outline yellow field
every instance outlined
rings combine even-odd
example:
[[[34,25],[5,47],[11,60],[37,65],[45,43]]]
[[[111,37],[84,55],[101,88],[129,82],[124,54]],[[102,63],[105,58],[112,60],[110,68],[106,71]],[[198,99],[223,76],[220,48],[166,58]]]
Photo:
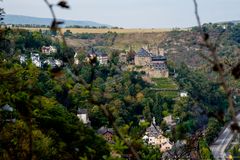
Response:
[[[173,30],[171,29],[144,29],[138,28],[140,29],[93,29],[77,28],[63,28],[62,31],[65,32],[66,30],[70,30],[73,33],[105,33],[109,32],[124,33],[152,33],[167,32]],[[40,29],[42,30],[46,30],[46,28],[23,28],[25,29],[35,31]]]
[[[158,32],[162,32],[171,31],[171,29],[85,29],[73,28],[69,30],[74,33],[105,33],[109,32],[124,33],[145,33]],[[63,29],[64,31],[68,29]]]

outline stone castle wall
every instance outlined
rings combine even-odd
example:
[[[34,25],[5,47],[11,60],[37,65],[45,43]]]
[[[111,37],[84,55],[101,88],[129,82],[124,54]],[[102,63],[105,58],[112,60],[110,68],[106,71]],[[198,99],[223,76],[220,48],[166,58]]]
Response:
[[[150,64],[151,62],[151,57],[143,57],[135,56],[134,61],[136,66],[146,66]]]
[[[149,77],[154,78],[168,78],[169,76],[169,71],[167,70],[160,70],[152,69],[146,72],[147,73]]]

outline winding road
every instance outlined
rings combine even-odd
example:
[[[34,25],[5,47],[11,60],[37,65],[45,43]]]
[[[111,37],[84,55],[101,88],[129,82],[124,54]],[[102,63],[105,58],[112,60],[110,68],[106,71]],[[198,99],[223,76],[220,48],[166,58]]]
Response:
[[[228,146],[231,142],[234,136],[234,134],[231,130],[230,127],[231,123],[228,125],[227,125],[219,136],[216,140],[210,147],[210,148],[215,159],[219,160],[220,159],[226,159],[226,156],[225,151]],[[240,122],[240,113],[238,113],[237,118],[238,122]]]

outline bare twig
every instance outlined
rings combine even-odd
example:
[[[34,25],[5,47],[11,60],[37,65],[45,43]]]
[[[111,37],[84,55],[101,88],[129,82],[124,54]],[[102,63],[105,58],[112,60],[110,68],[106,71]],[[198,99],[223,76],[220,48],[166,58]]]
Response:
[[[139,155],[135,149],[132,145],[131,142],[130,142],[124,138],[124,136],[119,130],[116,124],[115,125],[114,117],[110,111],[102,104],[100,104],[97,102],[93,100],[92,99],[92,103],[97,105],[103,112],[108,119],[108,121],[113,128],[116,133],[117,136],[127,145],[134,157],[138,160],[140,160],[140,156]],[[93,82],[95,74],[95,66],[96,65],[92,64],[92,71],[91,78],[90,93],[93,98]],[[121,76],[120,79],[119,79],[103,84],[104,85],[114,82],[118,81],[116,80],[121,80]]]
[[[195,9],[195,15],[197,20],[198,26],[202,35],[203,33],[204,35],[201,23],[199,14],[198,13],[198,5],[196,0],[193,0]]]
[[[128,147],[132,153],[134,157],[138,160],[140,160],[140,158],[138,154],[132,145],[131,142],[125,139],[124,136],[119,130],[117,126],[114,122],[111,117],[113,117],[112,113],[105,107],[104,106],[100,106],[100,108],[105,112],[103,113],[107,116],[105,117],[108,117],[108,120],[116,133],[117,136],[121,138]]]
[[[59,32],[61,37],[62,37],[63,44],[66,46],[67,46],[67,44],[63,33],[62,32],[61,28],[58,27],[58,23],[56,15],[53,8],[54,5],[49,3],[49,1],[48,0],[44,0],[44,1],[48,7],[52,15],[53,19],[51,29],[54,30],[58,31]]]
[[[53,9],[53,5],[48,2],[48,0],[44,0],[47,5],[49,8],[51,12],[53,19],[54,20],[56,20],[56,16],[54,10]]]
[[[227,84],[224,74],[224,69],[221,65],[219,58],[217,54],[217,46],[209,42],[208,40],[209,35],[206,33],[204,31],[202,27],[198,10],[198,7],[197,0],[193,0],[195,9],[195,15],[197,20],[198,26],[200,30],[201,36],[203,43],[202,45],[206,47],[209,50],[210,54],[211,58],[212,56],[213,61],[209,61],[209,59],[204,56],[200,56],[210,62],[215,66],[216,66],[217,70],[217,71],[219,75],[220,82],[227,96],[228,103],[228,107],[231,114],[234,122],[237,123],[236,113],[235,112],[233,100],[232,95],[232,91],[228,85]]]
[[[107,118],[108,118],[109,122],[112,126],[117,134],[118,137],[120,137],[128,147],[132,153],[134,157],[138,160],[140,160],[140,157],[130,142],[126,140],[119,130],[115,123],[114,122],[112,118],[113,116],[107,109],[100,104],[100,105],[93,101],[92,100],[93,104],[99,105],[101,110],[102,110]],[[53,5],[49,3],[49,1],[48,0],[44,0],[45,4],[46,3],[50,10],[53,18],[52,26],[51,29],[54,30],[58,31],[59,33],[62,38],[63,43],[67,48],[67,44],[63,33],[60,27],[58,27],[57,18],[55,13],[53,9]],[[92,94],[92,90],[93,82],[95,74],[95,67],[92,63],[91,68],[92,66],[91,73],[91,83],[89,88],[88,86],[84,79],[80,78],[76,76],[67,68],[67,72],[72,76],[74,80],[79,81],[81,81],[86,88],[90,90],[91,96],[93,96]],[[70,64],[70,61],[67,56],[67,59]],[[105,83],[104,85],[106,85]]]

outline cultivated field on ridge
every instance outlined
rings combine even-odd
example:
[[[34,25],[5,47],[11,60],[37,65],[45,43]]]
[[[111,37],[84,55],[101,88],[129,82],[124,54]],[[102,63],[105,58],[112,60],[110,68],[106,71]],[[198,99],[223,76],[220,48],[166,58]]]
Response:
[[[83,28],[62,28],[62,31],[65,32],[66,30],[70,30],[73,33],[105,33],[109,32],[124,33],[152,33],[167,32],[172,31],[172,29],[164,28],[156,29],[158,28],[154,29],[143,29],[139,28],[135,29],[99,29]],[[42,30],[48,30],[48,28],[22,28],[25,29],[33,31],[37,31],[41,29]]]

